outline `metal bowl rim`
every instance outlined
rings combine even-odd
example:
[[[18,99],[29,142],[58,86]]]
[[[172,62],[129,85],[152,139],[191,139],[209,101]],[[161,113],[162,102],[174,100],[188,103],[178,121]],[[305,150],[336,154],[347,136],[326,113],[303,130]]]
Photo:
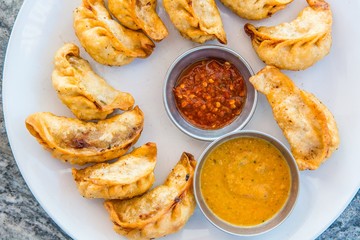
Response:
[[[193,53],[197,51],[209,49],[215,49],[224,51],[229,53],[237,57],[247,69],[249,71],[250,75],[254,75],[254,71],[246,60],[240,54],[233,50],[227,47],[218,45],[204,45],[200,46],[194,47],[186,51],[178,56],[172,63],[168,69],[166,74],[164,83],[163,88],[163,101],[165,108],[167,114],[173,124],[180,130],[184,133],[191,137],[199,140],[208,141],[213,141],[227,133],[209,137],[198,135],[184,128],[174,117],[169,107],[168,98],[169,96],[167,95],[166,88],[168,84],[170,75],[177,64],[183,59]],[[248,124],[253,116],[257,106],[258,96],[257,90],[254,87],[254,98],[252,103],[251,108],[245,120],[237,127],[229,133],[241,130]]]
[[[272,230],[283,223],[289,216],[295,207],[297,203],[298,197],[300,191],[300,187],[299,170],[295,160],[289,149],[279,140],[273,136],[269,134],[260,131],[252,130],[241,130],[239,131],[231,132],[220,137],[208,145],[203,151],[198,159],[194,174],[193,186],[193,190],[195,198],[197,205],[203,214],[209,222],[217,228],[227,233],[237,236],[255,236],[263,234]],[[295,192],[291,189],[288,199],[284,206],[288,203],[288,201],[291,197],[294,199],[290,206],[290,208],[284,217],[280,221],[270,228],[266,229],[263,231],[244,234],[242,233],[236,233],[222,227],[221,227],[211,219],[209,217],[204,211],[203,207],[200,203],[200,198],[203,198],[201,191],[197,192],[197,187],[200,183],[197,181],[204,161],[204,157],[209,153],[217,146],[222,143],[234,138],[243,137],[247,136],[252,137],[257,137],[265,140],[269,142],[269,139],[277,143],[280,147],[274,146],[281,151],[285,151],[290,158],[291,166],[290,165],[288,159],[286,159],[290,169],[290,173],[292,166],[295,170],[295,175],[291,174],[292,184],[293,185],[295,181]],[[236,226],[229,223],[221,219],[208,208],[205,203],[205,207],[211,213],[213,218],[227,226],[238,229],[253,229],[257,228],[263,224],[248,227]],[[273,218],[269,219],[267,222],[275,218],[278,213],[282,211],[283,207],[279,212],[275,214]]]

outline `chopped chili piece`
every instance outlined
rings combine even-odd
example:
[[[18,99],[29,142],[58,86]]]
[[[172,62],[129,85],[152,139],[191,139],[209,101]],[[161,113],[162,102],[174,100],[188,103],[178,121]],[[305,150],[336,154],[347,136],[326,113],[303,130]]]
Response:
[[[246,98],[246,86],[243,77],[237,68],[229,62],[218,59],[204,59],[193,64],[188,67],[181,73],[176,85],[173,90],[178,110],[184,119],[194,126],[204,129],[219,129],[231,123],[242,111]]]

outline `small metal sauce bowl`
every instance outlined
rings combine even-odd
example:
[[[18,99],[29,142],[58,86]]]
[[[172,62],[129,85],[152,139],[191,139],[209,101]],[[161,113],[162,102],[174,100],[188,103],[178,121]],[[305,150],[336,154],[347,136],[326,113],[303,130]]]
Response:
[[[299,190],[299,171],[295,160],[289,150],[279,141],[270,135],[256,131],[241,131],[227,134],[213,142],[205,149],[200,157],[195,170],[195,176],[193,184],[194,188],[194,192],[197,204],[207,219],[216,227],[223,231],[234,235],[243,236],[252,236],[262,234],[269,231],[282,223],[291,212],[296,202]],[[213,213],[206,203],[201,192],[200,185],[200,177],[202,168],[207,157],[214,148],[227,141],[238,137],[250,137],[263,139],[275,146],[282,154],[287,162],[290,170],[291,182],[290,192],[287,200],[283,207],[278,212],[275,216],[261,224],[253,226],[237,226],[229,223],[223,220]]]
[[[243,57],[242,57],[236,52],[226,47],[214,45],[205,45],[193,48],[180,55],[171,65],[166,75],[163,93],[164,104],[167,113],[172,122],[183,132],[192,137],[200,140],[211,141],[227,133],[242,129],[250,120],[255,110],[257,102],[257,92],[249,81],[249,79],[254,73],[250,66]],[[176,106],[176,101],[173,93],[173,89],[176,85],[179,77],[183,70],[190,65],[198,61],[207,58],[213,58],[225,60],[233,64],[240,72],[245,82],[247,91],[247,97],[241,113],[229,124],[219,129],[212,130],[202,129],[195,126],[187,122],[180,114]]]

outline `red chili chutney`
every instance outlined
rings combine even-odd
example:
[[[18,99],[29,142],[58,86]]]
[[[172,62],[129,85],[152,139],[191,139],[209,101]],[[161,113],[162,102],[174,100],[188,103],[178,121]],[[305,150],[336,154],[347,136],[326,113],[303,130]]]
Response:
[[[242,111],[246,98],[247,91],[243,77],[235,66],[229,62],[218,59],[204,59],[193,64],[186,68],[181,74],[173,90],[177,107],[183,118],[194,126],[204,129],[219,129],[231,123]]]

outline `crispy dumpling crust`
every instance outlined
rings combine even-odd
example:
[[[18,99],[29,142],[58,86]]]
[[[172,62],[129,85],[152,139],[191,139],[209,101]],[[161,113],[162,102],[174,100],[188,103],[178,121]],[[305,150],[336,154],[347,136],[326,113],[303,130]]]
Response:
[[[155,45],[146,35],[141,32],[131,30],[124,27],[116,21],[111,18],[110,14],[105,7],[103,0],[83,0],[81,4],[83,5],[74,10],[74,26],[75,32],[82,45],[92,58],[98,62],[105,65],[120,66],[130,63],[135,58],[146,58],[151,54]]]
[[[96,74],[91,68],[88,62],[80,57],[79,49],[75,44],[67,43],[56,52],[54,61],[55,67],[52,74],[52,80],[53,86],[57,92],[58,96],[61,100],[73,113],[78,119],[85,120],[104,119],[116,109],[124,110],[125,111],[131,109],[134,104],[134,99],[131,94],[119,91],[107,84],[106,81]]]
[[[79,191],[81,195],[87,198],[121,199],[130,198],[144,193],[151,187],[155,179],[154,174],[154,170],[156,163],[157,148],[155,143],[148,143],[121,157],[113,163],[101,163],[78,170],[74,168],[72,170],[72,174],[77,185]]]
[[[191,154],[183,153],[180,160],[170,173],[164,184],[153,189],[141,196],[126,200],[109,200],[105,201],[104,206],[108,210],[110,217],[114,224],[114,230],[119,233],[131,239],[148,239],[161,237],[180,230],[185,224],[193,213],[196,205],[193,193],[192,183],[196,162]]]
[[[108,8],[111,13],[120,23],[122,25],[130,29],[135,30],[139,30],[142,28],[136,24],[135,19],[133,15],[133,11],[132,0],[108,0]]]
[[[271,16],[278,11],[284,9],[286,5],[292,2],[294,0],[220,0],[223,4],[234,12],[234,13],[243,18],[251,20],[258,20],[266,18]]]
[[[44,112],[34,113],[27,118],[25,123],[28,130],[44,148],[51,152],[54,157],[69,163],[81,165],[92,162],[102,162],[116,158],[126,153],[131,146],[136,143],[142,132],[144,121],[144,117],[142,112],[139,107],[135,107],[133,110],[125,112],[108,119],[102,120],[96,123],[90,122],[84,122],[77,119],[56,116],[50,113]]]
[[[119,21],[122,25],[134,30],[143,30],[149,37],[155,41],[160,41],[165,38],[168,34],[166,27],[156,12],[156,8],[157,2],[156,0],[108,0],[108,7],[110,11]]]
[[[330,51],[332,40],[331,34],[332,22],[332,13],[329,4],[322,0],[307,0],[309,7],[307,7],[300,13],[296,19],[288,23],[283,23],[276,26],[268,27],[256,27],[251,24],[246,24],[244,27],[245,31],[251,38],[253,46],[260,59],[264,61],[268,65],[272,65],[281,69],[294,70],[302,70],[308,68],[327,55]]]
[[[255,88],[266,96],[272,108],[275,119],[282,130],[290,145],[292,153],[297,163],[300,170],[315,170],[339,147],[339,135],[337,126],[334,118],[330,111],[312,94],[298,88],[294,84],[288,77],[275,67],[267,66],[249,79]]]
[[[171,20],[174,25],[179,31],[182,36],[195,42],[199,43],[203,43],[209,40],[218,39],[220,43],[227,44],[226,34],[224,30],[220,14],[218,9],[214,0],[195,0],[191,1],[187,0],[163,0],[163,5]]]

